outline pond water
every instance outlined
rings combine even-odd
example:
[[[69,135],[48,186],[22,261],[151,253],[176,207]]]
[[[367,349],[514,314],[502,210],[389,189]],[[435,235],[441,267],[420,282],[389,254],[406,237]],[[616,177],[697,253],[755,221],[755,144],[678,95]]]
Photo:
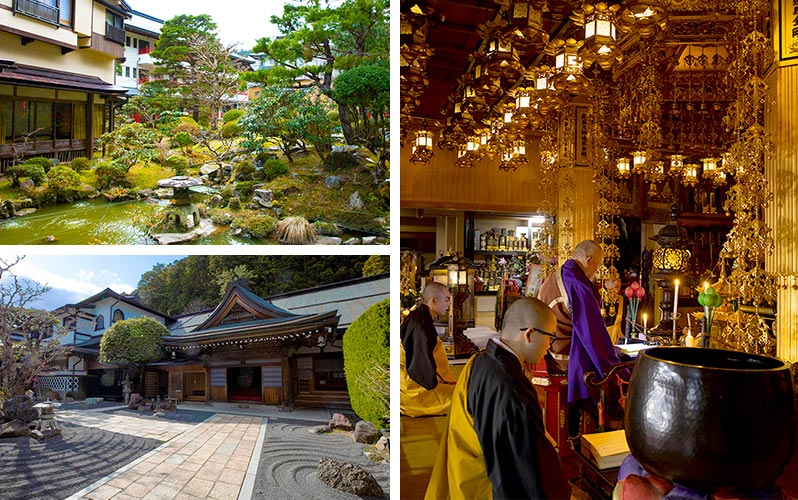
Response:
[[[0,221],[0,244],[7,245],[62,244],[82,245],[87,244],[131,244],[138,245],[157,243],[147,236],[144,228],[132,222],[137,219],[141,212],[153,208],[152,205],[165,205],[168,201],[137,200],[118,202],[109,202],[103,198],[84,200],[71,204],[63,204],[41,208],[32,214]],[[258,244],[275,244],[275,241],[245,239],[232,236],[225,228],[221,228],[218,232],[208,237],[193,241],[189,244],[214,244],[235,245]]]

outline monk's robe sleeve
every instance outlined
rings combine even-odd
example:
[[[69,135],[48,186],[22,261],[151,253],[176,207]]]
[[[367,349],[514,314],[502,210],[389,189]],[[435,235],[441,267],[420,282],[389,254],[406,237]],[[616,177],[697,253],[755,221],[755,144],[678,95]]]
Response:
[[[437,340],[436,330],[429,314],[419,314],[407,318],[401,329],[401,340],[405,351],[408,376],[421,386],[428,390],[434,389],[438,384],[435,360],[433,353]]]

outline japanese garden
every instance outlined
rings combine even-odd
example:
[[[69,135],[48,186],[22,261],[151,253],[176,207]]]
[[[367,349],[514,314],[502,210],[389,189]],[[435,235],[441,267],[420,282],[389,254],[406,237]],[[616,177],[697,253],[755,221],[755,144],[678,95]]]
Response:
[[[154,63],[135,92],[105,98],[105,112],[92,120],[96,135],[88,154],[36,154],[43,134],[57,142],[64,126],[75,128],[77,105],[71,108],[70,124],[59,123],[59,103],[53,109],[31,101],[11,101],[7,120],[14,139],[0,179],[0,232],[3,244],[388,244],[390,174],[388,157],[389,135],[388,2],[379,0],[365,2],[344,1],[334,6],[318,4],[284,6],[283,15],[271,18],[283,36],[259,39],[250,51],[226,45],[218,38],[214,21],[208,15],[179,15],[164,23],[149,55]]]

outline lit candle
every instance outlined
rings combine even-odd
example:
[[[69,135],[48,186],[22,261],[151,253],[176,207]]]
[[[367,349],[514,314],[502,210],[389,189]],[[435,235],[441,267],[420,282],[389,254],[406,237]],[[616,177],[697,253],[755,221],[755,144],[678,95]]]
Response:
[[[643,316],[643,333],[642,340],[644,340],[646,339],[647,327],[647,313],[644,313]]]
[[[678,303],[679,293],[679,281],[678,278],[675,282],[674,290],[673,309],[673,341],[675,346],[677,338],[677,332],[676,328],[677,324],[676,322],[677,318]]]

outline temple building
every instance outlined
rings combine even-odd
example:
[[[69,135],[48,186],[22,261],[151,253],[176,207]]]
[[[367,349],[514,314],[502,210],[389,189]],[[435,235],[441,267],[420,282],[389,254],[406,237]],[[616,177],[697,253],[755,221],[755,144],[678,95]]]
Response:
[[[401,3],[401,85],[400,224],[403,306],[409,307],[425,285],[433,280],[450,286],[453,312],[436,325],[455,365],[472,351],[467,339],[483,339],[500,328],[503,311],[517,298],[536,295],[543,280],[567,260],[578,243],[589,238],[600,243],[605,256],[594,282],[604,320],[613,339],[643,341],[648,346],[698,346],[798,362],[798,253],[794,244],[798,209],[795,180],[798,170],[794,131],[798,125],[798,37],[794,0],[742,0],[730,2],[627,0],[573,2],[562,0],[422,0]],[[402,436],[410,436],[402,455],[402,496],[423,494],[432,462],[427,460],[439,437],[423,434],[433,427],[402,416]],[[546,431],[564,460],[573,452],[563,436],[564,380],[548,377],[545,367],[532,376],[545,415]],[[642,289],[639,305],[623,293],[633,285]],[[706,301],[707,289],[717,302]]]
[[[173,317],[142,304],[135,295],[122,295],[108,289],[77,303],[65,305],[54,311],[69,332],[62,342],[72,347],[70,355],[59,368],[40,378],[40,384],[63,393],[80,391],[86,396],[122,399],[123,369],[103,365],[97,361],[103,333],[116,321],[145,316],[164,324],[170,335],[162,337],[165,358],[146,365],[141,394],[146,398],[168,397],[180,400],[208,402],[245,402],[287,406],[350,407],[343,365],[342,338],[349,325],[372,304],[388,298],[389,276],[384,274],[336,283],[264,298],[256,296],[240,281],[231,282],[217,308]]]
[[[114,107],[122,104],[126,89],[114,85],[115,63],[123,58],[125,50],[125,19],[131,18],[131,8],[122,0],[1,0],[0,5],[0,172],[4,171],[12,162],[32,156],[46,156],[65,161],[81,156],[90,157],[97,138],[103,133],[113,129]]]

